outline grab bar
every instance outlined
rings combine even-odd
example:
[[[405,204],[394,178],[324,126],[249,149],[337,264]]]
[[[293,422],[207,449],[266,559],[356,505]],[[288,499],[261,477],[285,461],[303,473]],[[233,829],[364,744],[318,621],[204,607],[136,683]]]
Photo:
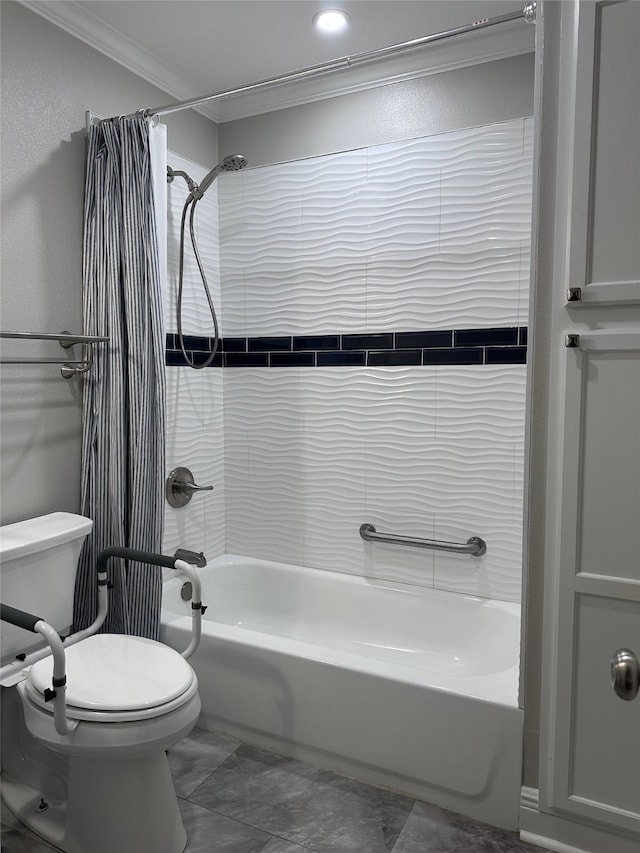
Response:
[[[367,541],[375,541],[445,551],[460,553],[466,553],[472,556],[479,557],[485,554],[487,549],[485,541],[479,537],[470,537],[466,543],[456,543],[443,541],[424,539],[386,533],[378,533],[373,525],[365,523],[360,526],[359,531],[361,538]]]
[[[31,359],[25,358],[0,358],[0,363],[11,364],[61,364],[61,375],[65,378],[88,372],[91,368],[93,363],[93,344],[110,341],[108,337],[91,335],[77,335],[66,332],[53,334],[49,333],[40,333],[7,331],[0,333],[0,338],[7,339],[43,340],[58,341],[63,348],[67,349],[79,343],[86,349],[82,360],[62,360],[38,358]]]

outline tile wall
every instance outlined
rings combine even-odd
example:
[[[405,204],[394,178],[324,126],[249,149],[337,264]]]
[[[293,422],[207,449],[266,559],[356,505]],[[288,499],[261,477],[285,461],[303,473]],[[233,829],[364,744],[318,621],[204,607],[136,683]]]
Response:
[[[218,182],[223,350],[217,364],[235,369],[193,371],[181,387],[181,396],[208,395],[203,383],[219,381],[215,400],[201,425],[189,425],[170,376],[189,369],[175,366],[167,369],[178,431],[191,434],[173,442],[197,453],[211,441],[224,500],[224,513],[216,512],[214,552],[238,553],[511,600],[520,595],[527,309],[532,155],[532,120],[520,120],[224,175]],[[476,534],[487,540],[487,555],[479,558],[362,542],[357,531],[362,522],[372,522],[381,531],[462,541]],[[188,327],[195,349],[207,333],[196,316]],[[170,335],[167,363],[180,364]],[[219,430],[223,420],[224,460]]]

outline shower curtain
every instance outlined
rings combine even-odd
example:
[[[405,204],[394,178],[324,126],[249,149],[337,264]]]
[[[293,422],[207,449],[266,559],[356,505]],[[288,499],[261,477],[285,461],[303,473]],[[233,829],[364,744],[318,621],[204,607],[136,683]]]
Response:
[[[157,552],[161,550],[163,526],[163,491],[165,472],[165,388],[161,258],[154,193],[153,164],[154,133],[162,136],[162,128],[154,128],[143,118],[117,118],[91,125],[89,132],[85,195],[83,262],[83,310],[85,334],[109,336],[109,344],[94,346],[94,365],[84,379],[81,512],[95,522],[81,555],[74,599],[74,630],[88,626],[97,614],[96,559],[103,548],[116,545]],[[160,568],[114,559],[109,561],[109,610],[103,631],[158,638],[161,591]]]

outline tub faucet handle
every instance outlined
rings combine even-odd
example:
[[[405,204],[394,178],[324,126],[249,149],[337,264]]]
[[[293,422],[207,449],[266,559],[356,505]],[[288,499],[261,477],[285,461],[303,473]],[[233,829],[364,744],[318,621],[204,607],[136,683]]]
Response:
[[[177,467],[171,471],[166,482],[165,495],[168,502],[171,506],[178,508],[186,506],[190,501],[194,493],[198,491],[212,491],[215,486],[200,486],[195,484],[193,474],[188,468],[182,467]]]

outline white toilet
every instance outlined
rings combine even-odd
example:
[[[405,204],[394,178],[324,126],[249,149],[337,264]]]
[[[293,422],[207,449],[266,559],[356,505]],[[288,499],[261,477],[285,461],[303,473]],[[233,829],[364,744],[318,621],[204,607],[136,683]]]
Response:
[[[69,853],[182,853],[187,841],[179,812],[165,751],[194,727],[200,712],[197,679],[190,665],[178,652],[158,642],[131,636],[96,634],[66,648],[66,715],[71,732],[60,735],[54,722],[53,703],[44,697],[52,685],[52,658],[50,654],[32,663],[43,638],[2,621],[2,799],[10,811],[25,825],[53,845]],[[87,518],[67,513],[56,513],[0,528],[1,602],[36,615],[64,634],[71,625],[75,574],[81,546],[93,523]],[[23,666],[15,657],[29,654]]]

